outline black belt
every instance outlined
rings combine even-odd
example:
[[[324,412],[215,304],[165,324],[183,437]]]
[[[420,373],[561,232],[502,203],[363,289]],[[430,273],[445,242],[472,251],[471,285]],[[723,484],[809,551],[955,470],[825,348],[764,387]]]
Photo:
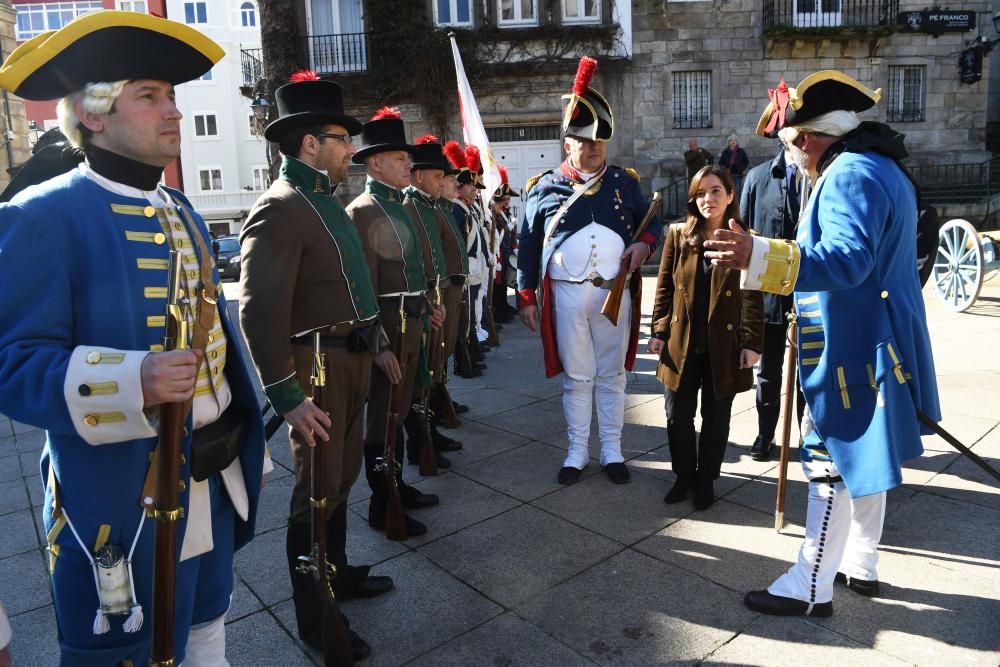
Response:
[[[461,287],[465,285],[466,281],[466,276],[461,274],[455,274],[442,279],[442,287],[446,287],[450,286],[455,287]]]
[[[328,335],[320,335],[321,346],[326,347],[347,347],[348,337],[339,337]],[[292,344],[300,346],[312,347],[314,338],[310,335],[306,335],[291,339]]]
[[[367,352],[378,353],[378,339],[381,329],[380,324],[372,324],[355,328],[347,331],[346,335],[340,336],[325,334],[320,334],[320,343],[322,347],[342,347],[351,352]],[[313,335],[304,335],[292,339],[292,344],[302,346],[313,347]],[[339,329],[337,324],[325,330],[332,331]]]

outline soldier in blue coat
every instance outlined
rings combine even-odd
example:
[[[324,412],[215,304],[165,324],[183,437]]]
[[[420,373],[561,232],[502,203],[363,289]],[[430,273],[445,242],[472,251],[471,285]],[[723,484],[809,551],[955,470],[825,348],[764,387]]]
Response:
[[[591,414],[596,402],[601,450],[599,461],[613,483],[628,483],[629,475],[621,451],[626,379],[625,372],[633,367],[637,347],[641,280],[635,272],[657,246],[663,228],[655,217],[647,230],[636,238],[636,233],[648,208],[635,171],[605,163],[605,148],[613,133],[613,114],[606,99],[588,86],[597,62],[584,57],[579,68],[563,123],[564,147],[569,157],[557,168],[530,179],[526,186],[527,200],[519,237],[518,283],[521,318],[533,332],[540,322],[547,377],[565,372],[563,404],[568,430],[568,454],[557,476],[561,484],[573,484],[588,463]],[[624,259],[628,259],[627,271],[632,275],[630,298],[623,298],[617,327],[600,313]],[[539,320],[536,290],[542,286],[542,312]]]
[[[145,519],[151,507],[152,453],[157,450],[159,405],[191,400],[179,465],[181,515],[177,522],[174,653],[177,664],[208,666],[225,664],[224,618],[231,599],[233,553],[252,538],[265,461],[263,433],[254,387],[242,359],[208,245],[207,226],[181,193],[158,185],[165,166],[179,154],[179,120],[172,86],[199,77],[224,55],[219,45],[184,25],[140,13],[111,11],[92,13],[18,47],[0,70],[0,87],[31,100],[62,98],[58,108],[62,131],[87,157],[77,169],[25,190],[0,208],[0,282],[6,289],[0,304],[0,412],[47,430],[47,441],[41,455],[41,481],[46,489],[43,516],[63,666],[148,664],[155,522]],[[190,329],[202,328],[205,349],[162,352],[169,250],[182,252],[182,283]]]
[[[744,288],[793,295],[799,327],[799,374],[808,409],[803,422],[802,463],[810,486],[806,533],[796,564],[766,590],[747,593],[745,604],[754,610],[777,615],[830,616],[835,580],[866,596],[878,594],[877,561],[887,491],[901,483],[901,465],[922,453],[918,410],[934,421],[940,420],[938,392],[916,260],[917,211],[915,189],[898,162],[906,155],[901,136],[880,123],[860,122],[857,114],[874,106],[881,96],[840,71],[822,71],[805,78],[796,89],[779,84],[758,125],[758,134],[777,134],[788,152],[815,183],[794,241],[749,236],[733,222],[731,231],[720,230],[710,243],[716,263],[744,269]]]

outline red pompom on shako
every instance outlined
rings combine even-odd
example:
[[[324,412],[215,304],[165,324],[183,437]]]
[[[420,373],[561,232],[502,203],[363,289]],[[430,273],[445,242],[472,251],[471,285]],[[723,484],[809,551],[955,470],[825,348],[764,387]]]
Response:
[[[386,119],[401,119],[401,113],[399,108],[386,106],[376,111],[370,119],[372,121]]]
[[[481,171],[482,167],[480,152],[479,148],[474,145],[467,145],[465,148],[465,155],[468,168],[474,173]]]
[[[431,134],[427,134],[420,137],[415,141],[415,145],[419,145],[431,143],[439,143],[439,138],[436,136]]]
[[[316,81],[321,80],[317,73],[311,70],[298,70],[291,75],[288,82]]]
[[[445,143],[443,147],[444,153],[454,169],[462,169],[467,167],[467,163],[465,155],[457,141],[452,140]]]

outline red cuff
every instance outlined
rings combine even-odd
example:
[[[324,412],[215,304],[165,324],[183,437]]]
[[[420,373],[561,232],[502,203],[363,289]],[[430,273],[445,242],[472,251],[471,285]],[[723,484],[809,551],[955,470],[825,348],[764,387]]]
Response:
[[[645,242],[649,247],[651,252],[655,249],[656,245],[656,238],[653,234],[649,232],[645,232],[637,241]]]
[[[536,290],[531,289],[523,289],[518,292],[521,302],[520,307],[529,306],[537,306]]]

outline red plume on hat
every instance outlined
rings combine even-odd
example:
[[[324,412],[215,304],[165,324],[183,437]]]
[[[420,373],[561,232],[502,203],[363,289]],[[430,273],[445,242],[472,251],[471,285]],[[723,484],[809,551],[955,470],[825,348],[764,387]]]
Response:
[[[401,119],[401,113],[398,107],[385,106],[376,111],[370,119],[371,121],[387,119]]]
[[[452,140],[445,143],[443,147],[443,151],[454,169],[460,170],[467,167],[466,157],[457,141]]]
[[[782,77],[776,89],[769,89],[768,93],[771,101],[772,109],[772,113],[765,130],[766,134],[770,135],[774,132],[783,128],[785,123],[786,111],[790,101],[790,95],[789,90],[785,81]]]
[[[479,148],[474,145],[467,145],[465,148],[465,155],[468,168],[474,173],[479,173],[482,169],[481,157]]]
[[[589,89],[590,84],[597,69],[598,63],[596,59],[587,56],[583,56],[578,65],[578,69],[574,81],[572,90],[566,110],[563,123],[564,127],[568,126],[570,120],[576,117],[578,113],[578,104],[581,98],[583,98]]]
[[[503,165],[497,165],[501,180],[502,185],[508,185],[509,183],[508,176],[508,172],[507,168]]]
[[[439,138],[436,136],[431,134],[427,134],[420,137],[415,141],[415,145],[419,145],[433,143],[439,143]]]
[[[312,70],[298,70],[291,75],[288,82],[316,81],[321,80],[317,73]]]

